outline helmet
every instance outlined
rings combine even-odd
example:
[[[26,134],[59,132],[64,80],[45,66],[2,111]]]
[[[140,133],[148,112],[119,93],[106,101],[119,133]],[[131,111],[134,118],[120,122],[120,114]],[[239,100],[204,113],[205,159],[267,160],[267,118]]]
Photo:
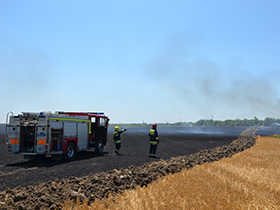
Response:
[[[157,127],[157,124],[153,123],[155,124],[152,124],[152,127],[155,128]]]
[[[119,129],[119,127],[117,126],[115,126],[115,131],[118,131]]]

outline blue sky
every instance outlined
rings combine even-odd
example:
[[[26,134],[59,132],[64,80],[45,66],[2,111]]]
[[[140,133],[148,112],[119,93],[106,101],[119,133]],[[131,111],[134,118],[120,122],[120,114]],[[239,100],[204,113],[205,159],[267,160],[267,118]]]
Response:
[[[255,116],[261,119],[268,117],[280,118],[280,69],[279,65],[280,51],[280,0],[263,1],[251,0],[244,1],[200,0],[196,1],[182,0],[168,1],[162,0],[148,1],[144,0],[138,1],[91,1],[87,0],[75,1],[66,0],[54,1],[10,0],[12,1],[0,1],[0,99],[0,122],[5,122],[7,112],[11,110],[15,114],[25,111],[104,111],[111,119],[111,123],[166,122],[195,122],[200,119],[224,120],[229,119],[251,119]]]

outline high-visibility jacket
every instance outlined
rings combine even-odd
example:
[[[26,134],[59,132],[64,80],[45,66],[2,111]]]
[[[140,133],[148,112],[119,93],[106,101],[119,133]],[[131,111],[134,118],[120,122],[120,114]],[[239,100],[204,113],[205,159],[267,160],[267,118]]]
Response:
[[[115,143],[121,143],[121,141],[120,134],[124,132],[125,131],[127,130],[125,129],[121,129],[123,130],[115,131],[113,134],[113,136]]]
[[[149,133],[150,144],[155,145],[157,145],[159,141],[158,134],[157,130],[153,129],[151,129]]]

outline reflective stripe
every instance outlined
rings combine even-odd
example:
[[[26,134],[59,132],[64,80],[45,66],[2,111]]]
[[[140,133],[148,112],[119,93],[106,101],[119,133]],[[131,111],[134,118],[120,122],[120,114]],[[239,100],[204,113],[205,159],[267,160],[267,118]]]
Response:
[[[158,141],[158,135],[156,130],[152,129],[149,131],[149,138],[151,142],[154,142],[155,140]]]
[[[45,145],[46,144],[46,140],[44,139],[39,139],[38,141],[38,145]]]
[[[121,140],[120,136],[122,132],[123,134],[124,130],[120,130],[122,131],[115,131],[113,134],[113,136],[115,143],[119,143]]]
[[[151,144],[157,144],[157,141],[150,141]]]
[[[10,144],[18,144],[18,138],[14,139],[10,139]]]
[[[91,121],[89,120],[75,119],[60,118],[56,118],[50,117],[50,120],[58,120],[73,121],[81,121],[79,122],[83,121],[81,122],[85,121],[83,122],[89,122],[89,134],[91,134]]]

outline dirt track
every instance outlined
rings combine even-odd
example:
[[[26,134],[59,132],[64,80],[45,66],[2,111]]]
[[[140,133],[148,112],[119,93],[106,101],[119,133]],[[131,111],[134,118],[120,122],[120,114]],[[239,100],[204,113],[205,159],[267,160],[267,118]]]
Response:
[[[57,204],[65,199],[78,197],[92,201],[96,198],[101,198],[105,196],[110,192],[121,192],[126,189],[130,189],[139,185],[143,186],[158,178],[160,176],[181,171],[182,168],[189,168],[195,165],[213,161],[230,156],[251,146],[254,144],[254,139],[241,139],[238,144],[230,144],[238,136],[200,135],[160,135],[160,142],[157,153],[164,161],[155,162],[148,157],[149,144],[147,134],[132,134],[127,132],[122,135],[122,147],[120,151],[122,155],[118,156],[114,155],[114,145],[111,136],[102,156],[96,156],[93,152],[89,152],[78,154],[76,160],[71,162],[45,160],[40,162],[24,160],[21,155],[7,154],[6,147],[3,136],[0,137],[0,192],[0,209],[28,209],[32,207],[36,209],[49,209],[58,208]],[[185,156],[172,159],[170,158],[178,156]],[[230,145],[228,146],[216,147],[220,145]]]

